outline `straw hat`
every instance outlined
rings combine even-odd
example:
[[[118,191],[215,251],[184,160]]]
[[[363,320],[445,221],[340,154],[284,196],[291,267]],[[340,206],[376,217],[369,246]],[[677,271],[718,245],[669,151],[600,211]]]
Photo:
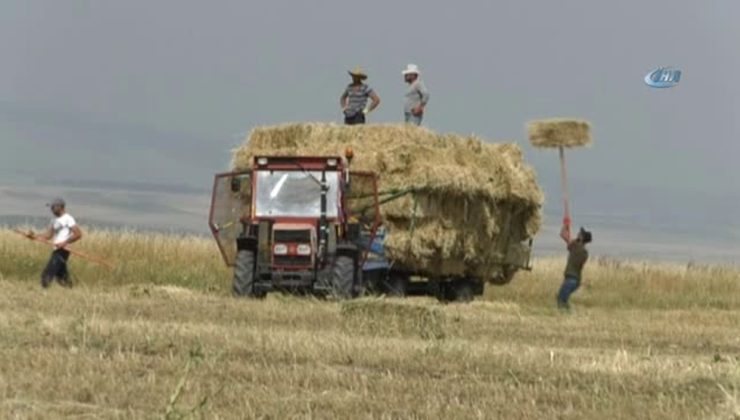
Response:
[[[351,75],[351,76],[360,78],[361,79],[367,79],[368,77],[367,75],[359,65],[352,70],[347,72]]]
[[[401,73],[405,76],[409,74],[420,74],[420,70],[418,66],[415,64],[408,64],[405,70]]]

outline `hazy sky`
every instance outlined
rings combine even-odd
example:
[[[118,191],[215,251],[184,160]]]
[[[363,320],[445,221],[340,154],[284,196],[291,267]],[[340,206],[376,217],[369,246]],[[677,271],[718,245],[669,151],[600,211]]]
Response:
[[[419,64],[432,95],[425,123],[436,130],[479,134],[494,140],[512,139],[525,146],[528,160],[535,165],[552,203],[558,196],[556,154],[529,149],[523,126],[531,118],[574,115],[592,120],[596,146],[569,154],[576,203],[584,209],[609,201],[622,211],[656,215],[687,206],[700,213],[705,197],[716,197],[717,214],[740,207],[740,173],[736,163],[740,154],[740,24],[740,1],[494,1],[490,0],[428,1],[381,0],[358,2],[349,1],[39,0],[1,0],[0,15],[0,181],[17,182],[30,178],[94,179],[153,182],[207,186],[212,172],[226,168],[230,150],[253,125],[300,120],[339,121],[338,97],[348,80],[346,70],[359,64],[365,67],[383,102],[371,119],[375,122],[400,121],[404,87],[400,73],[408,62]],[[676,66],[684,72],[679,87],[652,90],[642,82],[646,73],[659,66]],[[611,191],[635,191],[637,195],[616,200]]]

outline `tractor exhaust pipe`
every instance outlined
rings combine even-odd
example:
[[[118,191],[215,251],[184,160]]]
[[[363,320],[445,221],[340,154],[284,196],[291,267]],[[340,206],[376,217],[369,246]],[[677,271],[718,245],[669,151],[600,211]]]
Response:
[[[329,189],[326,178],[326,172],[322,170],[321,177],[321,189],[320,210],[319,233],[319,254],[318,256],[320,261],[325,261],[328,238],[327,202],[327,194]]]

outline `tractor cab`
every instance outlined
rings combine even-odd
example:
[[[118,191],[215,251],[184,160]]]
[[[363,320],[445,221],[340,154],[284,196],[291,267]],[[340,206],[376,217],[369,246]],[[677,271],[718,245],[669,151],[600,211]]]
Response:
[[[336,295],[343,298],[352,297],[363,291],[362,269],[380,224],[375,173],[350,172],[351,152],[345,157],[255,157],[251,170],[219,174],[215,177],[209,224],[225,262],[234,268],[233,292],[239,296],[262,297],[268,292],[278,290]]]

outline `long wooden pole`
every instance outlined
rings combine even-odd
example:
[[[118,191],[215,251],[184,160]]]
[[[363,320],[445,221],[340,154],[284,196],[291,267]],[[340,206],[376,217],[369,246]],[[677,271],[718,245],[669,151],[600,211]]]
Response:
[[[564,149],[561,145],[559,148],[560,163],[561,171],[561,179],[563,199],[564,211],[564,223],[568,225],[568,230],[570,234],[570,226],[571,218],[570,214],[569,197],[568,189],[567,184],[567,175],[565,157]]]
[[[100,265],[110,270],[114,268],[113,264],[104,260],[76,250],[67,248],[63,248],[71,254],[86,260],[93,263]],[[30,237],[27,233],[22,231],[18,229],[13,229],[13,231],[26,238],[30,240],[51,246],[55,245],[49,241],[39,238],[34,237]]]

